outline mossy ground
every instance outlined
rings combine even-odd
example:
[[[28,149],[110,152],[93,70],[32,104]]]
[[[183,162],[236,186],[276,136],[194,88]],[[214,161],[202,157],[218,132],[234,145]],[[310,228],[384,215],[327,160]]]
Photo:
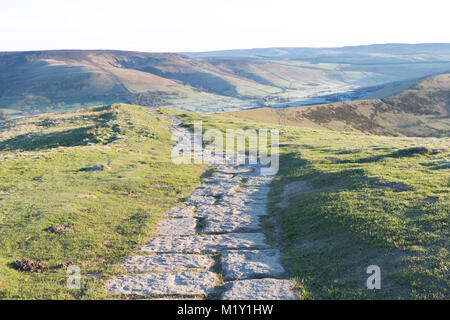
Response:
[[[450,220],[449,216],[450,198],[450,159],[448,138],[414,138],[348,134],[318,130],[306,130],[285,126],[286,133],[280,137],[280,169],[271,189],[269,207],[271,215],[265,220],[266,234],[276,247],[280,248],[284,257],[284,265],[297,285],[301,297],[313,299],[448,299],[450,294]],[[227,128],[267,128],[267,124],[262,125],[255,122],[208,115],[200,115],[182,112],[164,111],[184,118],[187,126],[195,120],[203,120],[203,129],[214,128],[223,130]],[[382,290],[366,290],[367,267],[374,264],[381,268]]]
[[[168,124],[164,118],[150,114],[145,108],[125,105],[115,105],[69,113],[45,115],[0,122],[0,299],[105,299],[104,280],[118,272],[117,263],[134,248],[152,236],[157,222],[166,210],[180,202],[191,191],[207,168],[203,166],[173,164],[170,159],[171,135],[163,126]],[[286,133],[280,137],[280,169],[273,183],[269,206],[271,215],[264,220],[266,234],[273,245],[282,251],[284,264],[302,298],[319,299],[385,298],[448,299],[450,290],[449,263],[449,138],[409,138],[351,134],[286,127]],[[83,278],[81,291],[66,289],[66,270],[52,269],[37,273],[28,273],[15,270],[10,263],[23,258],[39,260],[52,267],[71,260],[82,268],[82,274],[101,273],[101,277]],[[196,120],[203,120],[203,128],[227,129],[266,128],[272,125],[211,115],[203,115],[172,110],[159,110],[165,114],[179,115],[189,127]],[[382,289],[377,291],[366,290],[366,267],[372,264],[380,266],[382,274]],[[60,234],[49,232],[51,225],[73,225],[70,231]],[[103,171],[77,171],[95,165],[104,165]]]
[[[170,158],[170,150],[173,143],[170,132],[161,126],[168,125],[165,118],[148,113],[146,108],[124,105],[111,106],[60,114],[50,114],[1,122],[0,147],[0,299],[94,299],[105,298],[104,279],[117,272],[117,263],[134,248],[147,240],[153,235],[156,224],[166,210],[180,202],[198,183],[205,168],[201,166],[173,164]],[[99,278],[82,278],[82,290],[70,290],[66,288],[67,270],[52,268],[70,261],[81,267],[82,274],[101,273]],[[15,270],[10,263],[23,258],[40,260],[52,269],[37,273],[28,273]],[[48,230],[53,225],[73,225],[70,231],[58,234]],[[103,164],[103,171],[77,171],[81,168]]]

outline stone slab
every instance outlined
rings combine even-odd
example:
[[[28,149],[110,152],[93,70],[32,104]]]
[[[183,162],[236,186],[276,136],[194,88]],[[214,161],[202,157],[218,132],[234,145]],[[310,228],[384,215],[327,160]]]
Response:
[[[198,295],[211,293],[214,289],[216,278],[216,274],[211,272],[180,272],[178,273],[160,273],[138,274],[118,276],[113,278],[107,282],[106,287],[108,292],[112,294],[125,295],[164,295],[168,294],[187,295]]]
[[[255,215],[251,215],[239,214],[241,215],[218,216],[212,217],[205,219],[204,224],[203,233],[217,233],[240,232],[254,231],[260,229],[260,225],[259,218]]]
[[[146,244],[139,249],[144,252],[155,253],[213,253],[228,249],[266,249],[268,246],[265,241],[265,235],[261,233],[231,233],[227,234],[214,234],[182,237],[180,236],[175,236],[155,237]]]
[[[222,300],[297,300],[297,296],[293,290],[293,284],[288,280],[273,279],[267,278],[269,279],[262,279],[240,280],[227,283],[225,286],[226,291],[222,295]]]
[[[216,205],[205,205],[198,207],[198,208],[195,214],[195,216],[199,217],[203,217],[205,218],[207,217],[233,215],[239,214],[242,212],[236,206]]]
[[[192,218],[194,214],[194,212],[195,206],[179,206],[171,209],[167,214],[168,217],[171,218]]]
[[[197,220],[193,218],[175,218],[173,219],[165,219],[159,222],[157,232],[157,234],[162,236],[173,235],[192,235],[196,233]]]
[[[223,251],[221,257],[223,271],[225,280],[261,278],[264,277],[277,277],[285,273],[285,271],[280,262],[280,251],[275,249],[269,249],[267,250],[256,250],[234,251]]]
[[[157,254],[159,255],[143,256],[127,256],[120,265],[121,268],[129,272],[170,272],[177,271],[200,270],[205,270],[210,268],[214,264],[214,260],[209,255],[185,254]]]

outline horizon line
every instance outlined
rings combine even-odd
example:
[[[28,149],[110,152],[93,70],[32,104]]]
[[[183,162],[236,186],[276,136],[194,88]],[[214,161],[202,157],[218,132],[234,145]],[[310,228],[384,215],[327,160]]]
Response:
[[[208,53],[230,51],[258,50],[261,49],[333,49],[357,47],[365,47],[387,45],[403,45],[407,46],[422,45],[450,45],[450,42],[427,42],[413,43],[391,42],[385,43],[377,43],[357,45],[335,46],[316,46],[286,46],[264,47],[243,48],[221,49],[214,50],[190,51],[147,51],[135,50],[113,49],[66,49],[43,49],[21,50],[14,50],[0,51],[0,53],[20,53],[37,52],[72,51],[110,51],[125,52],[148,53],[171,53],[175,54],[192,53]]]

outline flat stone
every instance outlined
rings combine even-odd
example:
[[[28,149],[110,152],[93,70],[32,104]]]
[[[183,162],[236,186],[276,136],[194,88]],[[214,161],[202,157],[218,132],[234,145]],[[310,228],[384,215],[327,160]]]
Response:
[[[255,215],[250,215],[240,214],[242,215],[218,216],[205,219],[205,225],[203,231],[205,233],[216,233],[239,232],[254,231],[260,229],[260,225],[258,217]]]
[[[254,199],[266,199],[270,190],[270,188],[266,187],[247,187],[243,189],[242,188],[242,192],[246,193],[248,196],[253,198]]]
[[[211,177],[213,178],[208,179],[210,182],[214,180],[215,181],[219,182],[229,180],[233,178],[233,174],[221,173],[222,172],[217,172]]]
[[[171,209],[167,214],[168,217],[171,218],[192,218],[194,214],[194,212],[195,206],[179,206]]]
[[[248,173],[253,171],[253,168],[251,168],[243,166],[234,167],[228,166],[221,166],[217,168],[217,172],[228,174],[235,174]]]
[[[141,251],[153,253],[212,253],[228,249],[266,249],[268,246],[265,241],[265,235],[261,233],[230,233],[226,234],[215,234],[191,236],[187,237],[174,236],[156,237],[151,240],[145,245],[139,248]]]
[[[127,256],[119,266],[129,272],[166,272],[196,270],[204,270],[208,269],[213,265],[214,261],[211,257],[206,255],[186,254],[157,254],[159,255],[145,256]]]
[[[239,206],[241,207],[245,205],[246,203],[250,203],[252,201],[251,200],[248,195],[241,191],[239,191],[232,195],[224,195],[218,202],[218,204],[229,205]]]
[[[260,279],[242,280],[230,282],[225,285],[225,291],[222,296],[222,300],[297,300],[297,297],[293,289],[292,283],[288,280],[273,279],[267,278],[269,279]]]
[[[224,274],[224,280],[245,279],[268,277],[276,277],[286,272],[280,263],[280,251],[275,249],[269,249],[267,250],[256,250],[234,251],[223,251],[221,259],[222,261],[222,267]]]
[[[138,274],[118,276],[108,281],[106,285],[107,291],[112,294],[116,294],[127,295],[131,294],[138,295],[163,295],[167,294],[190,295],[208,294],[213,291],[216,280],[216,274],[209,272],[181,272],[177,273],[158,273]]]
[[[272,182],[273,178],[274,177],[262,176],[251,176],[246,179],[245,184],[249,186],[266,186],[270,184]]]
[[[159,235],[191,235],[196,233],[197,220],[193,218],[176,218],[174,219],[165,219],[159,222],[157,233]]]
[[[203,196],[211,196],[215,197],[227,194],[231,194],[235,192],[239,187],[239,183],[222,183],[218,184],[212,184],[204,185],[197,189],[193,192],[194,195]]]
[[[263,205],[251,206],[250,205],[243,208],[245,209],[242,212],[242,214],[254,216],[264,216],[268,215],[268,211],[266,205]]]
[[[216,205],[203,205],[205,206],[200,206],[195,213],[195,216],[200,217],[211,217],[216,216],[233,215],[240,214],[241,212],[236,206]]]
[[[191,205],[196,205],[194,206],[213,204],[216,200],[216,198],[212,197],[213,196],[198,195],[192,195],[186,200],[186,204]]]

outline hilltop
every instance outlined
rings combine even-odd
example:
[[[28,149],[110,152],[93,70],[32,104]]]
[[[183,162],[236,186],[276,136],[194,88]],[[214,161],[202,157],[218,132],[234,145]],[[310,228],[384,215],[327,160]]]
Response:
[[[225,52],[197,53],[151,53],[105,50],[76,50],[9,52],[0,52],[0,109],[17,114],[21,111],[36,113],[55,110],[62,110],[84,106],[122,102],[144,105],[163,106],[201,112],[220,112],[245,109],[263,105],[303,100],[339,93],[344,93],[360,88],[374,88],[383,97],[393,93],[391,83],[415,79],[450,71],[450,45],[445,44],[423,45],[399,45],[392,45],[334,48],[283,48],[240,50]],[[360,99],[366,97],[364,92],[354,97]],[[378,90],[376,86],[384,86],[383,91]]]
[[[341,131],[387,135],[426,136],[450,136],[450,74],[443,74],[424,79],[395,95],[385,98],[340,102],[310,106],[282,108],[266,108],[226,113],[224,115],[232,117],[284,125]]]

